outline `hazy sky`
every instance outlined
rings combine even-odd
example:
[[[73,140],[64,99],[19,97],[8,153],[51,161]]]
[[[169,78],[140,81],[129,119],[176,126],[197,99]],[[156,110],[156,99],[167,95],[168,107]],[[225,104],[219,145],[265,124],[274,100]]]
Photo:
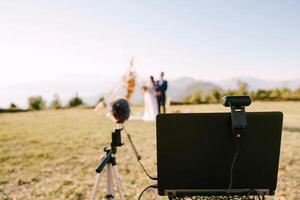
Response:
[[[264,79],[281,80],[300,77],[300,1],[278,1],[274,0],[266,1],[199,1],[158,1],[154,0],[124,1],[96,1],[30,0],[0,0],[0,70],[1,76],[0,85],[50,80],[79,79],[83,81],[93,79],[108,79],[112,77],[119,77],[126,69],[131,56],[136,57],[136,69],[143,77],[152,74],[158,76],[160,70],[164,70],[169,78],[186,75],[205,80],[217,80],[240,76],[251,76]]]

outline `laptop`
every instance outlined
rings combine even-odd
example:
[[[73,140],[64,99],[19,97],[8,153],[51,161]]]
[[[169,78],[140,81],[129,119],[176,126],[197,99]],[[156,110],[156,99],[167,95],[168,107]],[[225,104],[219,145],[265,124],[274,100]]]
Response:
[[[158,191],[159,195],[178,196],[197,195],[201,196],[212,195],[227,195],[230,179],[230,169],[235,151],[236,146],[233,136],[231,126],[231,117],[230,113],[177,113],[175,114],[161,114],[157,115],[156,123],[157,133],[157,159]],[[242,131],[240,141],[238,154],[234,166],[231,194],[248,194],[250,190],[255,190],[258,194],[274,195],[277,183],[277,177],[279,161],[281,138],[283,115],[281,112],[247,112],[247,127]]]

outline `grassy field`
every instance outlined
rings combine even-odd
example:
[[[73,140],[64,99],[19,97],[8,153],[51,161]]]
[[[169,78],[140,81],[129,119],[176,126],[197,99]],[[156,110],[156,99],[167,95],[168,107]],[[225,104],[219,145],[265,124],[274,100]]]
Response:
[[[97,113],[90,109],[74,109],[70,110],[30,112],[24,113],[0,114],[0,199],[88,199],[94,182],[95,175],[94,170],[100,158],[104,155],[103,148],[109,144],[111,132],[115,125],[110,118],[104,117],[103,112]],[[254,102],[248,110],[250,111],[277,110],[284,112],[284,124],[280,162],[280,168],[275,199],[300,199],[300,103],[292,102],[284,102],[270,103]],[[123,183],[126,189],[126,199],[136,199],[143,188],[154,182],[147,179],[140,167],[137,163],[128,141],[124,134],[123,141],[125,145],[119,148],[118,155],[119,168]],[[155,123],[130,120],[126,124],[127,129],[131,134],[133,140],[143,158],[143,162],[152,175],[156,175],[156,158]],[[220,105],[199,105],[195,106],[171,106],[168,111],[196,112],[229,111]],[[164,199],[155,195],[155,190],[150,190],[144,195],[144,199]],[[104,194],[105,186],[104,187],[105,176],[100,185],[100,196]],[[140,113],[142,108],[133,108],[133,114]]]

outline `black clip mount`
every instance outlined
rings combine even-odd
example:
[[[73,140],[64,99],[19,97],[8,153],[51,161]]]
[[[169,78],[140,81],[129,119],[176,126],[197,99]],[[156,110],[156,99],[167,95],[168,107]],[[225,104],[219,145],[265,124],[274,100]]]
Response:
[[[237,141],[240,139],[241,135],[241,130],[247,127],[247,118],[245,108],[245,106],[249,106],[251,103],[251,99],[250,97],[245,95],[246,96],[224,96],[223,99],[223,105],[226,107],[231,107],[231,118],[233,134],[235,140]]]
[[[99,173],[103,170],[107,163],[112,163],[112,165],[116,165],[116,159],[115,155],[117,152],[117,147],[121,147],[123,144],[121,140],[121,131],[124,129],[120,128],[116,128],[111,134],[111,136],[112,140],[111,145],[109,148],[107,147],[104,148],[104,152],[106,152],[106,156],[102,157],[100,161],[96,168],[96,172]]]

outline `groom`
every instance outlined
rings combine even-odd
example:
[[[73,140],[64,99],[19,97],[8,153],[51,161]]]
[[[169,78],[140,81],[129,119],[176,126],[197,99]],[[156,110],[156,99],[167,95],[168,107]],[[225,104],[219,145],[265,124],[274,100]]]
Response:
[[[164,75],[164,72],[161,72],[160,77],[162,78],[156,82],[156,92],[158,107],[158,113],[161,113],[161,105],[163,108],[163,113],[167,112],[166,111],[165,107],[166,101],[166,92],[168,85],[167,81],[163,79]]]

